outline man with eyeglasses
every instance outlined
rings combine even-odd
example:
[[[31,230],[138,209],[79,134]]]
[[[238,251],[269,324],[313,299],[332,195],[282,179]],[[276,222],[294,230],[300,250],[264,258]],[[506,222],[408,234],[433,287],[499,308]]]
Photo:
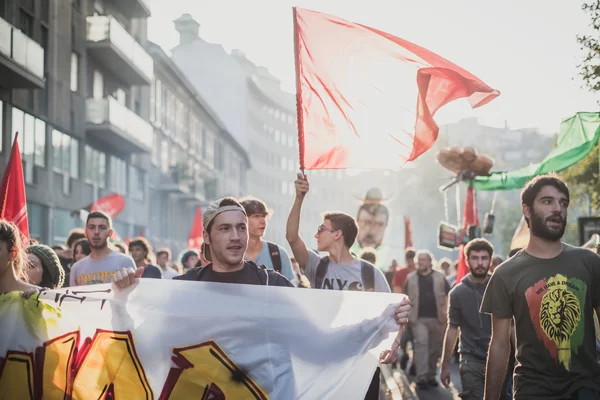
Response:
[[[304,273],[310,282],[312,287],[317,289],[391,292],[389,285],[383,273],[373,265],[364,260],[358,259],[351,254],[350,250],[356,239],[358,232],[357,222],[349,215],[339,212],[329,212],[324,214],[322,224],[318,226],[315,236],[317,240],[317,250],[323,252],[328,252],[329,256],[321,257],[309,249],[299,234],[299,230],[301,210],[304,199],[309,190],[308,178],[299,173],[295,183],[296,193],[295,200],[287,220],[286,236],[295,258],[301,266],[305,266]],[[365,399],[377,399],[379,392],[379,368],[374,377]],[[394,357],[397,357],[397,341],[396,346]]]

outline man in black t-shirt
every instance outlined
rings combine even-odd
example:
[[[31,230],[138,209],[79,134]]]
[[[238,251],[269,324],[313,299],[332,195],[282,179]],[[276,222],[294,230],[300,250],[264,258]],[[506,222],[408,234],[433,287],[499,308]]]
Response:
[[[489,350],[486,374],[485,400],[499,399],[510,350],[511,322],[514,318],[517,347],[513,394],[516,400],[549,399],[600,400],[600,364],[596,357],[594,323],[593,315],[600,312],[600,257],[589,250],[573,247],[561,242],[567,221],[567,211],[569,203],[569,191],[565,184],[554,175],[537,176],[525,186],[521,196],[523,214],[530,229],[530,238],[526,247],[496,269],[486,289],[481,310],[492,315],[492,337]]]

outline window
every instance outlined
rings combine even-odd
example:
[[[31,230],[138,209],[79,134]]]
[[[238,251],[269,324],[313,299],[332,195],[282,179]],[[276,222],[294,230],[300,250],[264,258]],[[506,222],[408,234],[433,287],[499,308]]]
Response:
[[[78,155],[79,147],[79,142],[75,139],[55,129],[52,132],[52,145],[54,154],[53,159],[53,170],[66,176],[77,180],[79,177],[79,159]]]
[[[287,168],[288,163],[287,162],[287,158],[285,157],[281,157],[281,169],[285,171]]]
[[[164,173],[168,173],[169,169],[169,145],[167,140],[163,138],[161,148],[160,163],[161,169]]]
[[[214,145],[214,167],[218,170],[220,171],[224,169],[225,163],[224,156],[224,148],[223,144],[215,140]]]
[[[72,53],[71,56],[71,68],[70,83],[70,87],[71,91],[76,92],[78,91],[79,69],[79,57],[76,53]]]
[[[155,117],[157,126],[162,126],[162,117],[163,109],[162,111],[163,106],[162,97],[162,84],[160,80],[157,80],[156,83],[155,93],[156,111],[156,115]]]
[[[149,117],[151,122],[154,123],[155,121],[155,107],[156,103],[155,99],[156,95],[155,96],[156,88],[156,81],[157,80],[153,79],[150,86],[150,95],[149,104],[150,112]]]
[[[288,193],[288,183],[286,182],[281,182],[281,191],[283,195],[287,195]]]
[[[295,167],[294,159],[289,158],[291,159],[288,160],[288,167],[289,171],[294,171]]]
[[[281,132],[279,130],[275,130],[275,141],[276,143],[280,143],[281,139]]]
[[[49,20],[49,4],[51,0],[41,0],[41,20],[45,22],[48,22]]]
[[[85,145],[85,178],[86,182],[102,188],[105,186],[106,178],[106,154],[95,149],[88,145]]]
[[[124,195],[127,194],[127,176],[128,174],[127,165],[125,161],[111,155],[110,160],[110,189],[114,191],[115,193]]]
[[[104,78],[101,72],[97,70],[94,70],[93,77],[93,98],[98,99],[100,99],[104,97]]]
[[[33,25],[34,21],[33,16],[29,14],[29,13],[22,9],[20,9],[19,14],[19,28],[23,33],[31,38],[33,37]]]
[[[31,115],[13,107],[12,112],[12,128],[11,143],[14,138],[15,132],[19,132],[19,137],[18,141],[22,156],[25,179],[27,183],[35,183],[34,165],[45,167],[46,163],[45,158],[45,126],[45,122],[36,118]],[[0,127],[1,125],[1,115],[0,117]]]
[[[130,171],[131,193],[131,197],[140,200],[144,200],[145,178],[145,172],[137,167],[133,166],[130,166]]]
[[[157,133],[155,133],[153,137],[152,156],[151,160],[154,165],[159,165],[160,161],[160,143],[161,145],[160,139]]]

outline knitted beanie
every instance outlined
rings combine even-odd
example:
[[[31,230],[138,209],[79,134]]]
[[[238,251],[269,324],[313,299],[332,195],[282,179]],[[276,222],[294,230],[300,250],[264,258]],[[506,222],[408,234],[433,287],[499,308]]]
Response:
[[[44,287],[60,288],[63,286],[65,277],[65,272],[55,251],[48,246],[39,244],[41,245],[31,245],[26,248],[26,253],[35,255],[40,259],[44,271],[41,285]],[[43,277],[50,276],[49,282]]]

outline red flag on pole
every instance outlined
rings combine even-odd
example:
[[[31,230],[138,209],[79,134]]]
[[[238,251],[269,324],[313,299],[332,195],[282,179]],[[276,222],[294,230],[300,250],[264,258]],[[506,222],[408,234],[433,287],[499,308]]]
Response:
[[[20,229],[25,246],[29,243],[28,218],[27,213],[25,184],[20,151],[18,141],[17,141],[19,133],[17,132],[14,139],[10,156],[0,184],[0,217],[14,223]]]
[[[463,221],[463,227],[465,230],[469,226],[475,225],[479,225],[479,221],[478,214],[475,202],[475,195],[474,191],[472,187],[468,187],[466,195],[464,212]],[[459,261],[456,273],[456,282],[459,283],[463,277],[469,273],[469,268],[466,263],[466,258],[464,254],[464,245],[459,245]]]
[[[412,247],[413,247],[412,232],[411,222],[409,217],[408,216],[404,216],[405,232],[405,249]]]
[[[200,206],[198,206],[196,212],[192,228],[191,229],[188,241],[188,248],[193,249],[200,249],[203,242],[203,229],[202,214]]]
[[[90,212],[97,211],[101,211],[105,213],[114,219],[125,207],[125,199],[122,195],[116,194],[112,194],[100,198],[95,201],[91,206]]]
[[[294,8],[294,22],[297,104],[300,162],[301,169],[397,169],[427,151],[436,141],[439,129],[433,118],[438,109],[456,99],[467,98],[473,108],[486,104],[500,94],[471,73],[430,51],[412,43],[373,28],[310,10]]]
[[[125,238],[125,241],[124,242],[126,246],[129,246],[130,241],[130,237],[128,232]]]

